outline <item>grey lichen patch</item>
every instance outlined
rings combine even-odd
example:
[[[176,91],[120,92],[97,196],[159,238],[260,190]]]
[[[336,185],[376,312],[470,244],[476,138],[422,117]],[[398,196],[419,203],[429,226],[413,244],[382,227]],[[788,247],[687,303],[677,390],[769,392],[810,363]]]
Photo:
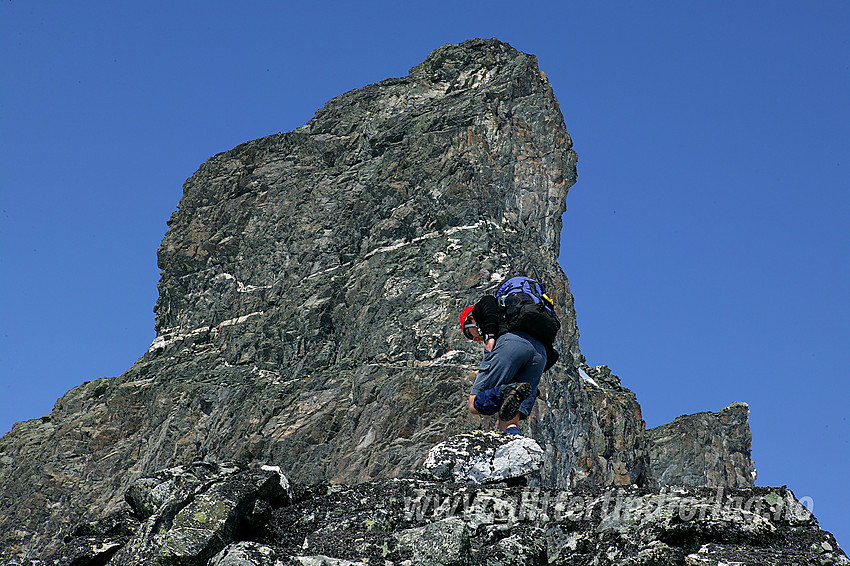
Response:
[[[471,433],[457,435],[446,440],[433,447],[430,451],[423,466],[425,472],[437,478],[463,483],[473,483],[477,484],[498,482],[530,475],[541,467],[544,452],[538,443],[530,438],[509,436],[493,432],[475,431]]]

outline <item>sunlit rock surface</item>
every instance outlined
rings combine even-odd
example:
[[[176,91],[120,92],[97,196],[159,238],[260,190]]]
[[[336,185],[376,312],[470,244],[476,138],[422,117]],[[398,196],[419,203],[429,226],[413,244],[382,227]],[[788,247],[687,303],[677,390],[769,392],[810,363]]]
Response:
[[[683,484],[693,486],[724,487],[746,487],[754,485],[756,472],[751,456],[751,446],[752,436],[748,422],[749,408],[747,404],[736,402],[716,413],[705,412],[679,417],[672,422],[646,431],[646,442],[650,455],[652,475],[660,485]]]
[[[423,470],[436,478],[461,483],[485,484],[526,477],[539,469],[543,458],[543,450],[535,440],[527,437],[510,436],[497,432],[474,431],[470,433],[453,436],[431,448],[423,465]]]

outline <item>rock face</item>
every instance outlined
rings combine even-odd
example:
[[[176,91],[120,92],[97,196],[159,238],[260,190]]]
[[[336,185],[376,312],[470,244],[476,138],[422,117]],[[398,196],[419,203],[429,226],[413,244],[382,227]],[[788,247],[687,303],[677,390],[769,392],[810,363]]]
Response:
[[[112,537],[90,533],[71,536],[60,564],[164,564],[230,566],[314,565],[318,566],[387,565],[459,565],[524,566],[590,564],[608,565],[831,564],[847,566],[850,561],[838,548],[832,535],[819,530],[813,516],[786,488],[710,489],[685,487],[657,490],[636,488],[566,490],[453,484],[411,479],[377,480],[352,487],[324,485],[289,489],[289,483],[276,471],[198,464],[164,471],[135,483],[129,507],[139,510],[138,496],[157,505],[141,525],[123,508],[118,514],[124,530],[134,532],[121,549],[107,556],[102,550],[116,544]],[[229,529],[217,518],[227,516]]]
[[[272,461],[296,484],[333,483],[356,484],[406,476],[421,466],[431,447],[452,435],[493,428],[493,421],[467,414],[465,401],[481,356],[481,349],[457,332],[458,312],[511,276],[539,272],[563,324],[556,343],[563,360],[544,376],[545,395],[523,427],[543,450],[543,463],[530,485],[554,489],[596,489],[655,486],[639,403],[607,368],[586,366],[578,347],[576,320],[567,278],[557,263],[566,193],[576,178],[576,155],[550,84],[533,57],[495,40],[473,40],[437,49],[405,78],[387,80],[331,99],[303,128],[252,141],[210,158],[184,185],[184,194],[159,250],[160,296],[155,307],[157,336],[147,353],[121,376],[83,383],[60,399],[49,416],[18,424],[0,442],[0,560],[5,563],[52,563],[78,531],[104,537],[91,564],[124,558],[181,527],[183,539],[169,548],[191,548],[204,558],[240,529],[233,520],[252,501],[269,500],[262,475],[246,494],[227,487],[231,497],[214,513],[196,509],[189,515],[148,525],[163,504],[185,492],[200,505],[205,484],[203,465],[235,461],[242,468]],[[410,522],[395,541],[401,555],[426,563],[448,548],[417,550],[416,539],[460,541],[451,558],[465,564],[468,549],[484,543],[466,527],[452,521],[443,527]],[[501,537],[495,526],[487,537],[505,552],[537,561],[549,547],[535,523]],[[271,556],[257,545],[287,546],[271,534],[216,556],[218,563],[236,563],[246,555]],[[124,510],[126,492],[144,535],[108,518]],[[676,455],[675,441],[655,442],[659,460]],[[738,472],[705,475],[737,486]],[[170,479],[157,474],[177,466],[194,470]],[[311,549],[297,563],[324,563]],[[680,452],[697,463],[698,442]],[[664,478],[699,472],[696,463]],[[365,483],[378,490],[400,483]],[[370,556],[347,550],[334,556]],[[535,546],[521,546],[531,532]],[[733,467],[745,469],[748,461],[738,459]]]
[[[648,455],[643,437],[645,426],[635,394],[622,386],[619,379],[605,366],[592,368],[582,362],[567,370],[564,378],[554,379],[548,373],[546,396],[543,403],[536,403],[537,418],[532,421],[532,435],[546,450],[540,485],[567,487],[586,484],[600,486],[648,485],[652,483],[649,473]]]
[[[754,485],[756,471],[750,456],[752,435],[748,423],[749,407],[744,403],[736,402],[716,413],[706,412],[678,417],[671,423],[647,430],[645,436],[650,455],[652,477],[661,485],[682,484],[692,486],[723,487],[748,487]]]

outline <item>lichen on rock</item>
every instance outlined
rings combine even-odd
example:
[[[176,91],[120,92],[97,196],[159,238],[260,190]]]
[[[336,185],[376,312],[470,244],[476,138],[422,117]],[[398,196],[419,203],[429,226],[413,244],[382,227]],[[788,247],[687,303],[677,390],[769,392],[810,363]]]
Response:
[[[569,490],[424,480],[412,478],[370,481],[356,486],[332,485],[292,486],[291,497],[273,498],[262,486],[280,485],[277,472],[242,469],[234,471],[212,466],[205,470],[212,483],[183,506],[166,504],[143,524],[128,522],[121,529],[131,531],[129,539],[116,540],[114,530],[82,529],[71,540],[59,562],[78,564],[170,564],[236,566],[405,564],[411,566],[458,565],[522,566],[596,564],[613,566],[659,564],[845,564],[850,563],[829,534],[819,530],[813,516],[800,512],[802,507],[791,492],[784,488],[716,489],[686,487],[652,489],[635,487]],[[238,528],[222,528],[224,517]],[[173,471],[158,475],[164,483]],[[253,505],[233,504],[252,499]]]
[[[456,482],[480,484],[499,482],[527,476],[539,469],[543,458],[543,450],[537,442],[527,437],[514,437],[494,432],[473,431],[475,432],[454,436],[434,446],[430,451],[423,465],[423,470],[437,478]]]

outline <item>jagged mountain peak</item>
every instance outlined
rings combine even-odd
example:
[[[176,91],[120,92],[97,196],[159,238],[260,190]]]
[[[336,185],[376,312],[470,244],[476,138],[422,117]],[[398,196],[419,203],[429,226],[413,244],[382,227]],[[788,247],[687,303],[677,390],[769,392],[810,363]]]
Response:
[[[160,295],[156,308],[159,344],[260,313],[294,311],[294,304],[314,306],[310,320],[327,320],[343,334],[359,318],[350,311],[334,316],[327,311],[344,303],[354,306],[376,302],[384,292],[354,293],[352,285],[388,286],[392,306],[368,316],[369,333],[401,330],[392,324],[393,312],[406,320],[423,317],[411,313],[423,303],[396,304],[395,295],[430,294],[443,298],[426,310],[439,310],[442,348],[464,349],[452,339],[454,323],[447,310],[500,282],[512,272],[539,270],[559,292],[566,321],[575,320],[566,280],[557,264],[561,216],[567,191],[575,178],[575,156],[552,90],[530,58],[495,40],[476,40],[436,50],[426,62],[429,69],[457,68],[437,61],[466,61],[456,78],[473,68],[484,69],[478,55],[497,53],[501,72],[471,78],[460,87],[444,82],[433,83],[410,77],[385,81],[334,98],[302,129],[253,141],[211,158],[184,186],[184,194],[159,251]],[[578,353],[574,325],[567,325],[568,350]],[[351,301],[340,301],[332,292],[344,287]],[[277,298],[285,292],[286,305],[276,306]],[[309,329],[298,327],[296,334],[310,336]],[[370,269],[383,259],[386,269]]]
[[[543,378],[545,391],[525,429],[542,446],[543,462],[531,484],[563,489],[627,487],[652,489],[656,484],[638,402],[608,369],[583,365],[569,280],[558,265],[559,237],[567,192],[575,181],[577,158],[551,86],[533,57],[496,40],[475,40],[439,48],[405,77],[387,80],[334,97],[303,128],[254,140],[208,159],[188,181],[157,255],[161,274],[155,311],[157,336],[147,353],[120,377],[88,382],[67,393],[45,419],[19,424],[0,441],[1,543],[8,556],[54,556],[73,521],[118,510],[130,485],[163,469],[199,461],[275,464],[296,484],[327,482],[354,484],[404,476],[419,468],[430,447],[454,434],[492,428],[492,422],[467,414],[465,401],[482,352],[458,333],[459,310],[513,275],[541,275],[563,324],[556,343],[563,360]],[[749,464],[749,445],[731,450],[740,457],[719,477],[749,477],[737,472]],[[700,457],[726,457],[709,445]],[[745,415],[735,430],[748,429]]]

